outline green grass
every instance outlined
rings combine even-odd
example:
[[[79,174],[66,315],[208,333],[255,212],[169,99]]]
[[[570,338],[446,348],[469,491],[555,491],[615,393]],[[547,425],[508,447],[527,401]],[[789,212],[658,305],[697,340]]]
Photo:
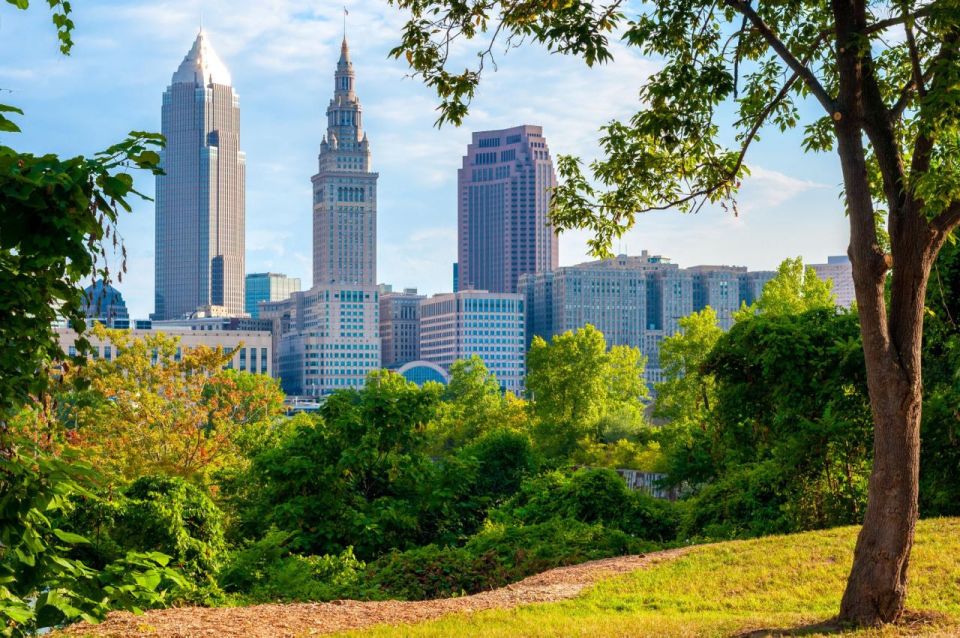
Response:
[[[824,635],[823,631],[810,626],[827,621],[836,613],[850,564],[857,528],[847,528],[702,546],[677,559],[647,569],[599,583],[574,600],[452,616],[419,625],[381,626],[366,631],[341,634],[356,637],[453,637],[482,636],[486,638],[576,636],[603,637],[640,637],[735,636],[762,629],[785,631],[798,630],[805,636]],[[960,636],[960,519],[933,519],[920,522],[910,570],[909,610],[923,613],[925,621],[878,630],[850,632],[858,636],[894,636],[917,635]]]

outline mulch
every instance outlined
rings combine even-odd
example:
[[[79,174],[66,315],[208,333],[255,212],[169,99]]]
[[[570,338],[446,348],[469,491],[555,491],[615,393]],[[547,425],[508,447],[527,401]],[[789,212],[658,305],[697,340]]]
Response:
[[[462,597],[415,602],[395,601],[376,602],[345,600],[322,603],[269,604],[230,608],[183,607],[149,611],[141,615],[124,612],[113,612],[99,625],[78,623],[54,635],[60,637],[122,638],[146,636],[153,638],[192,638],[215,637],[273,638],[323,635],[382,624],[418,623],[454,613],[468,613],[490,609],[506,609],[529,604],[559,601],[575,597],[587,587],[601,579],[642,569],[685,553],[689,547],[640,555],[609,558],[550,570],[498,589]]]

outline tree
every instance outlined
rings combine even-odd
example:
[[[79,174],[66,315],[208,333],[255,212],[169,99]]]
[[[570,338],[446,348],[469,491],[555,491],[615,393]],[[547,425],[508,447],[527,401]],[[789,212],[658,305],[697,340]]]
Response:
[[[468,359],[457,360],[450,367],[450,381],[443,390],[442,401],[439,405],[436,418],[429,424],[427,431],[430,451],[435,454],[445,454],[473,441],[496,428],[527,430],[528,420],[525,402],[510,393],[503,393],[494,375],[489,372],[480,356],[474,355]]]
[[[283,411],[283,397],[276,380],[263,376],[223,369],[234,353],[207,347],[181,348],[179,338],[158,334],[135,340],[128,332],[96,326],[93,334],[113,347],[111,359],[101,358],[71,372],[88,389],[73,392],[61,399],[68,407],[60,417],[62,425],[75,432],[78,448],[112,478],[130,481],[146,474],[176,476],[204,483],[212,471],[232,463],[244,463],[243,452],[257,447],[257,441],[268,435],[273,422]]]
[[[550,343],[535,336],[528,353],[526,388],[532,402],[532,409],[537,421],[535,431],[545,454],[551,457],[564,457],[573,453],[579,441],[597,442],[600,437],[600,420],[604,415],[627,409],[641,418],[642,408],[641,400],[648,395],[643,376],[644,359],[636,348],[616,346],[607,351],[604,335],[589,323],[583,329],[554,336]]]
[[[0,450],[7,446],[5,420],[46,389],[49,377],[42,372],[50,361],[64,359],[53,325],[58,318],[65,318],[79,334],[85,330],[82,283],[88,278],[109,280],[112,273],[121,279],[127,256],[116,226],[121,211],[130,211],[129,198],[142,195],[134,189],[130,168],[159,172],[161,135],[134,131],[126,140],[92,156],[62,159],[52,154],[36,156],[0,144],[0,218],[4,219],[0,240],[0,333]],[[63,53],[68,55],[72,48],[70,2],[49,1]],[[0,103],[0,134],[20,131],[11,114],[23,115],[21,109]],[[112,266],[106,261],[115,251],[120,253],[120,263]],[[26,10],[28,0],[6,0],[10,4]],[[82,338],[78,342],[81,352],[86,343]]]
[[[249,481],[261,487],[241,513],[250,530],[259,526],[262,534],[271,525],[294,533],[292,548],[320,554],[338,554],[353,545],[358,557],[366,561],[394,548],[404,549],[434,535],[441,517],[432,506],[456,508],[457,495],[449,492],[450,483],[442,484],[444,466],[433,463],[425,451],[424,427],[435,416],[441,388],[435,383],[420,388],[392,371],[371,372],[364,389],[337,391],[327,398],[317,418],[305,419],[278,447],[265,450],[254,458]]]
[[[695,211],[709,202],[735,207],[735,193],[747,171],[746,156],[762,130],[804,127],[804,150],[822,152],[835,150],[840,162],[850,234],[849,255],[852,263],[875,435],[868,503],[839,617],[844,622],[870,626],[897,620],[903,614],[909,559],[917,516],[921,409],[921,350],[925,292],[932,264],[944,242],[960,223],[960,101],[955,98],[960,69],[960,6],[953,0],[906,0],[895,2],[789,0],[757,4],[744,0],[671,0],[640,5],[630,20],[624,13],[624,1],[543,3],[526,0],[392,0],[395,5],[410,12],[400,43],[391,53],[406,60],[441,99],[439,121],[461,122],[499,37],[514,45],[529,39],[558,52],[582,56],[589,65],[611,61],[609,37],[618,32],[626,44],[663,61],[661,69],[641,82],[642,108],[628,122],[614,121],[605,127],[600,142],[604,157],[590,166],[593,180],[588,179],[578,159],[559,157],[560,185],[554,193],[551,216],[558,229],[583,228],[593,232],[592,250],[608,255],[612,240],[634,224],[639,213],[660,209]],[[476,66],[457,73],[447,70],[452,42],[486,35]],[[803,122],[800,102],[818,106],[821,116]],[[721,126],[722,112],[730,107],[735,114],[732,124]]]
[[[800,314],[809,310],[834,308],[835,298],[832,292],[832,281],[821,281],[811,266],[804,267],[801,257],[785,259],[778,268],[777,275],[765,284],[760,296],[753,305],[742,308],[736,315],[737,319],[756,313],[772,316],[780,316]]]

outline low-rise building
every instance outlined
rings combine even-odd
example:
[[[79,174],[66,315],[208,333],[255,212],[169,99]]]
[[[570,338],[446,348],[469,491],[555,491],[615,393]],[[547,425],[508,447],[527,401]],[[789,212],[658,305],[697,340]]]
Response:
[[[517,393],[522,391],[525,374],[525,303],[522,295],[511,293],[494,293],[476,290],[463,291],[435,295],[420,302],[420,358],[438,366],[448,373],[453,362],[478,355],[495,376],[503,389]]]
[[[400,292],[394,292],[390,286],[380,284],[380,308],[379,313],[382,365],[386,369],[395,369],[419,358],[419,304],[426,296],[418,294],[416,288],[407,288]]]
[[[219,347],[226,351],[232,351],[233,355],[226,367],[248,372],[273,376],[271,333],[267,331],[233,330],[198,330],[168,326],[162,328],[134,329],[127,332],[134,339],[143,338],[161,333],[178,339],[182,350],[202,346],[213,348]],[[89,341],[91,357],[111,360],[116,354],[115,346],[107,339],[101,339],[86,331],[83,336]],[[78,336],[73,329],[65,327],[56,328],[62,350],[72,356],[77,354],[76,343]]]

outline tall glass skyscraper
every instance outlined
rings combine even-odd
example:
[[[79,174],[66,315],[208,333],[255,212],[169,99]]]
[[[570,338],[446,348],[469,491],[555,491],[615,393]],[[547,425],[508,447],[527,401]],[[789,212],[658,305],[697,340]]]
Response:
[[[165,174],[156,178],[155,306],[154,319],[174,319],[207,306],[222,306],[228,314],[243,315],[244,308],[245,157],[239,146],[239,97],[233,89],[230,73],[213,49],[205,32],[201,30],[163,95],[161,130],[168,142],[161,153],[161,164]]]
[[[335,72],[335,90],[327,110],[327,132],[320,145],[319,170],[313,177],[313,286],[310,290],[293,294],[290,300],[260,304],[260,317],[274,320],[277,365],[283,389],[288,395],[321,397],[338,389],[363,387],[368,372],[381,368],[381,341],[379,333],[379,294],[376,284],[376,184],[378,175],[371,171],[370,146],[362,128],[361,105],[354,91],[354,72],[345,38]]]
[[[539,126],[526,125],[507,129],[474,133],[458,175],[458,290],[487,290],[497,292],[516,292],[520,275],[545,272],[558,267],[558,238],[548,219],[551,189],[557,184],[548,147]]]

